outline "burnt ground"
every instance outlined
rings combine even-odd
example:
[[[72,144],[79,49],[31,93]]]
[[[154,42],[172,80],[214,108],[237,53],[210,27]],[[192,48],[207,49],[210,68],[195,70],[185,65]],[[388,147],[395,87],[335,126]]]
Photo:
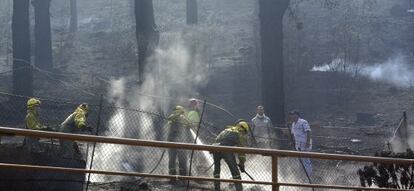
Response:
[[[97,183],[95,184],[91,184],[91,191],[104,191],[102,190],[118,191],[122,190],[123,191],[150,190],[158,190],[162,191],[171,190],[186,190],[186,181],[172,183],[169,181],[165,181],[146,179],[148,180],[144,180],[135,182],[117,182],[106,184],[101,184]],[[190,183],[190,190],[203,191],[211,190],[211,187],[208,187],[205,185],[195,183],[191,182],[193,183]]]
[[[35,170],[20,170],[13,168],[1,168],[0,173],[1,177],[0,182],[0,190],[29,190],[38,191],[42,190],[45,191],[60,190],[64,191],[79,190],[83,188],[85,174],[73,173],[65,173],[49,171]],[[2,136],[2,143],[0,146],[0,162],[5,163],[47,166],[77,168],[86,168],[86,161],[79,158],[63,158],[61,153],[58,152],[57,147],[49,142],[45,143],[43,139],[41,143],[43,149],[40,151],[32,152],[28,152],[22,144],[23,137],[6,137]]]
[[[414,110],[413,99],[413,88],[400,88],[382,83],[373,82],[365,78],[356,79],[346,76],[342,76],[337,73],[309,72],[300,76],[294,81],[288,81],[286,102],[288,108],[295,108],[301,111],[304,117],[313,125],[315,149],[322,152],[342,152],[352,154],[372,155],[377,151],[381,151],[384,147],[386,142],[393,136],[393,132],[402,116],[403,111],[407,112],[408,118],[408,124],[412,123],[414,118],[412,117]],[[357,116],[368,116],[365,120],[357,119]]]

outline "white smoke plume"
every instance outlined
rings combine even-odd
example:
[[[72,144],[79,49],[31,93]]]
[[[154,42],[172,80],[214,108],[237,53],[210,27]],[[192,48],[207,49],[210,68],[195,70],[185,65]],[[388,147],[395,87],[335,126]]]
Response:
[[[372,81],[390,84],[399,87],[406,88],[411,87],[414,80],[414,71],[413,67],[409,65],[405,57],[401,55],[394,56],[396,57],[391,58],[386,61],[381,63],[369,64],[363,63],[365,64],[346,63],[343,59],[339,58],[335,59],[330,63],[319,66],[314,66],[310,71],[329,72],[342,72],[347,73],[353,77],[362,76],[372,80]]]
[[[149,60],[148,66],[145,72],[144,81],[140,84],[137,83],[138,77],[135,75],[122,77],[118,79],[111,79],[108,90],[107,101],[119,107],[126,108],[140,109],[144,111],[157,112],[161,109],[164,114],[167,115],[172,105],[181,104],[186,104],[187,98],[196,96],[198,88],[206,84],[207,74],[205,68],[198,59],[198,56],[190,54],[189,48],[181,35],[164,33],[160,41],[160,45]],[[155,139],[159,138],[155,129],[152,116],[126,111],[119,108],[111,117],[108,122],[108,126],[105,135],[110,136],[135,138],[146,139]],[[137,156],[144,156],[146,152],[161,152],[161,149],[156,151],[143,148],[132,149],[121,145],[111,145],[105,144],[100,146],[97,150],[95,161],[96,168],[108,168],[104,165],[114,163],[118,166],[111,166],[112,170],[131,171],[142,171],[147,172],[155,165],[147,165],[144,159],[127,157],[126,156],[132,153],[142,153]],[[92,181],[102,182],[103,181],[113,181],[117,180],[106,176],[93,176]],[[159,169],[168,169],[163,166]],[[108,152],[114,153],[108,156]]]
[[[390,140],[390,144],[388,149],[391,149],[392,151],[397,153],[404,152],[409,148],[412,150],[414,150],[414,127],[413,125],[409,125],[406,127],[400,127],[397,132],[396,131],[394,135]]]
[[[124,97],[123,107],[137,108],[148,111],[156,111],[161,107],[165,113],[168,112],[168,107],[172,104],[184,103],[186,98],[197,97],[197,89],[207,84],[207,67],[202,62],[199,55],[190,51],[193,47],[190,44],[191,38],[200,38],[198,37],[188,37],[178,33],[164,33],[161,37],[159,46],[154,53],[149,59],[142,84],[136,84],[138,78],[136,74],[122,77],[118,79],[111,79],[108,96],[110,101],[114,101],[112,97]],[[173,100],[177,98],[182,98],[182,100]]]
[[[143,85],[139,88],[135,88],[134,95],[131,97],[140,98],[129,100],[130,105],[138,107],[145,110],[154,110],[158,106],[163,107],[163,112],[167,112],[172,100],[166,98],[188,98],[197,95],[197,88],[206,84],[206,75],[205,68],[196,60],[190,59],[198,57],[191,57],[190,53],[184,42],[181,38],[175,38],[173,43],[164,48],[155,49],[155,53],[148,64],[154,66],[150,69],[148,69],[145,75]],[[164,99],[155,99],[152,97],[146,97],[142,95],[155,95],[160,97],[164,97]],[[163,101],[161,105],[159,101]]]

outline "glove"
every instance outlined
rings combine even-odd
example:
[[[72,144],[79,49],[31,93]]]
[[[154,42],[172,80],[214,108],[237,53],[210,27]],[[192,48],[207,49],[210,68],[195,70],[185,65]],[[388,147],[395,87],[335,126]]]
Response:
[[[244,173],[245,172],[245,168],[244,164],[238,164],[238,166],[240,170],[240,171]]]

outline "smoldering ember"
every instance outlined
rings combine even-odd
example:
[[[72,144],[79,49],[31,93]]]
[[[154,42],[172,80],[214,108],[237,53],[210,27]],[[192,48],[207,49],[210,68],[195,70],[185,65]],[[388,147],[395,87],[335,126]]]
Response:
[[[15,191],[135,191],[140,190],[163,191],[207,191],[211,190],[264,191],[408,190],[414,189],[414,0],[146,0],[0,0],[0,190]]]

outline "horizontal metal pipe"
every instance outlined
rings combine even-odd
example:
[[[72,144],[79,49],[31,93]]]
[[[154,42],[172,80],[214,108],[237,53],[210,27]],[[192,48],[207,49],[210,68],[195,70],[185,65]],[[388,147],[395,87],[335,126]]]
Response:
[[[352,186],[323,185],[319,184],[313,184],[291,183],[285,183],[281,182],[279,183],[275,183],[264,181],[252,181],[248,180],[228,179],[219,179],[207,177],[182,176],[180,175],[171,175],[151,174],[147,173],[127,172],[115,171],[93,170],[74,168],[59,167],[45,166],[34,165],[14,164],[0,163],[0,168],[13,168],[25,170],[31,170],[35,171],[42,170],[59,172],[76,173],[87,174],[85,173],[119,176],[125,176],[144,177],[164,179],[183,180],[206,181],[216,181],[232,183],[257,184],[255,185],[271,185],[276,184],[280,186],[291,187],[297,187],[320,188],[331,189],[354,190],[359,190],[363,189],[373,191],[406,191],[402,189],[382,188],[368,188]]]
[[[70,134],[66,133],[42,131],[34,130],[0,127],[0,134],[5,134],[23,136],[27,136],[43,138],[51,138],[73,140],[89,142],[94,142],[114,144],[121,144],[126,145],[147,147],[170,148],[193,150],[203,150],[213,152],[224,152],[243,153],[269,156],[288,157],[298,157],[319,159],[332,160],[356,161],[363,162],[390,163],[403,164],[414,164],[414,160],[410,159],[401,159],[378,157],[363,156],[351,155],[331,154],[311,152],[304,152],[281,150],[264,149],[240,147],[219,146],[203,145],[192,144],[161,141],[148,140],[124,138],[108,137],[88,135]]]
[[[20,164],[16,164],[0,163],[0,168],[12,168],[26,170],[30,170],[37,171],[42,170],[59,172],[76,173],[84,174],[88,173],[95,174],[111,175],[116,176],[125,176],[144,177],[164,179],[183,180],[206,181],[216,181],[234,183],[254,184],[261,185],[272,185],[272,182],[262,181],[241,180],[237,179],[222,179],[206,177],[185,176],[177,175],[173,175],[151,174],[147,173],[129,172],[115,171],[93,170],[77,168],[56,167],[50,166],[28,165]]]

